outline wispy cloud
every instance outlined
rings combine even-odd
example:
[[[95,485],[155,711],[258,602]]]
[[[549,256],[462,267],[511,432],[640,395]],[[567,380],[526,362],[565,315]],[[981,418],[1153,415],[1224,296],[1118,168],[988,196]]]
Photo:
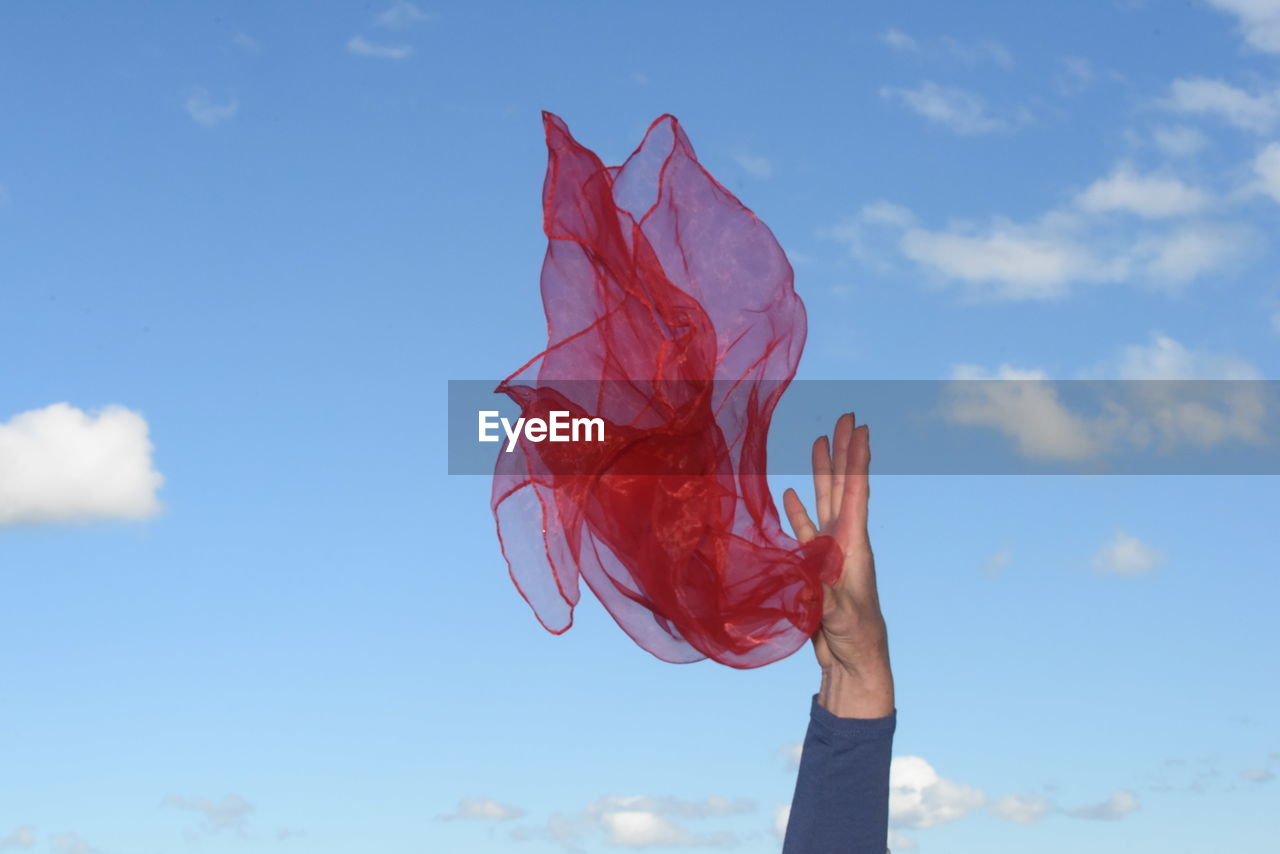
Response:
[[[413,50],[412,46],[403,44],[388,44],[372,42],[357,34],[348,41],[346,47],[348,52],[354,55],[398,61],[408,59],[412,54]]]
[[[878,37],[880,41],[892,49],[905,52],[912,52],[918,50],[920,46],[918,41],[913,37],[905,32],[896,28],[890,27],[881,33]]]
[[[1273,53],[1280,52],[1280,0],[1208,0],[1209,4],[1235,16],[1247,44],[1260,51]]]
[[[1164,453],[1185,447],[1203,449],[1234,442],[1255,444],[1267,441],[1267,406],[1257,385],[1237,382],[1212,385],[1139,382],[1153,380],[1257,380],[1261,375],[1252,364],[1233,356],[1187,348],[1169,336],[1155,332],[1148,343],[1124,347],[1117,356],[1080,372],[1079,379],[1130,381],[1106,385],[1098,413],[1075,412],[1062,401],[1058,387],[1042,369],[1017,368],[1006,364],[991,372],[977,365],[961,364],[953,368],[954,383],[944,404],[944,417],[956,424],[993,429],[1014,442],[1017,452],[1027,459],[1062,461],[1089,461],[1114,451],[1157,449]]]
[[[1037,822],[1050,810],[1050,804],[1046,799],[1035,795],[1019,795],[1015,794],[1002,797],[991,803],[988,808],[993,815],[1010,822],[1021,824],[1032,824]]]
[[[699,800],[688,800],[670,797],[636,796],[606,796],[589,804],[575,815],[553,814],[544,826],[514,828],[510,835],[517,840],[541,839],[555,842],[572,851],[580,851],[598,840],[607,846],[640,848],[665,846],[722,847],[735,844],[740,840],[736,834],[724,831],[694,832],[682,823],[691,820],[696,821],[755,812],[757,807],[754,801],[713,796]]]
[[[1263,378],[1258,368],[1246,360],[1234,355],[1188,348],[1170,336],[1159,332],[1152,332],[1146,343],[1128,345],[1122,348],[1115,358],[1103,361],[1083,372],[1088,379],[1109,378],[1124,380],[1258,380]]]
[[[1082,819],[1112,821],[1121,819],[1139,808],[1139,803],[1135,794],[1127,789],[1116,792],[1103,801],[1064,811],[1069,816]]]
[[[169,796],[165,801],[168,806],[197,813],[204,818],[203,830],[213,833],[228,831],[244,833],[247,818],[255,808],[241,796],[231,793],[218,800],[203,798],[190,798],[174,795]]]
[[[208,91],[202,88],[196,88],[185,102],[184,107],[192,120],[206,127],[212,127],[222,123],[232,118],[237,114],[239,107],[238,100],[233,96],[220,103],[213,100]]]
[[[767,178],[773,175],[772,163],[766,157],[745,152],[739,152],[733,155],[734,161],[748,174],[758,178]]]
[[[1012,55],[1002,43],[994,39],[988,38],[966,41],[945,35],[941,40],[943,52],[961,61],[972,64],[990,63],[1004,69],[1012,68],[1014,64]]]
[[[799,742],[789,743],[778,749],[777,754],[781,755],[784,759],[788,768],[793,770],[798,768],[802,757],[803,744]]]
[[[69,832],[53,833],[49,838],[51,851],[55,854],[97,854],[99,849],[90,844],[87,840],[75,833]]]
[[[1166,173],[1141,173],[1123,163],[1063,203],[1024,223],[995,215],[988,222],[954,221],[942,228],[927,227],[910,209],[882,200],[866,204],[856,215],[819,231],[819,236],[843,241],[856,259],[890,273],[894,253],[932,275],[937,283],[960,285],[970,298],[988,300],[1047,300],[1065,298],[1081,285],[1130,283],[1173,292],[1211,273],[1221,273],[1241,263],[1259,248],[1257,231],[1245,223],[1192,218],[1216,208],[1227,211],[1210,192]],[[1263,187],[1270,187],[1271,173],[1280,171],[1280,155],[1266,155],[1255,164]],[[1116,214],[1136,214],[1137,222],[1116,219]]]
[[[505,821],[522,817],[526,812],[517,807],[501,803],[491,798],[465,798],[460,800],[454,811],[440,816],[440,820],[484,820]]]
[[[935,39],[921,40],[893,26],[879,33],[878,39],[891,49],[903,53],[919,53],[972,65],[991,64],[1003,69],[1010,69],[1014,63],[1011,52],[998,40],[990,38],[967,40],[945,35]]]
[[[10,833],[0,839],[0,850],[14,850],[34,847],[36,843],[36,835],[33,827],[26,825],[18,827]]]
[[[988,372],[974,365],[956,365],[953,375],[958,382],[946,403],[944,413],[947,419],[956,424],[993,429],[1016,443],[1018,453],[1029,459],[1073,461],[1086,460],[1099,456],[1105,446],[1098,427],[1085,418],[1070,411],[1062,402],[1054,385],[1047,382],[1043,371],[1019,369],[1004,365],[994,372]]]
[[[1052,299],[1066,296],[1076,284],[1123,281],[1130,273],[1124,258],[1101,256],[1093,250],[1070,228],[1044,223],[1021,225],[999,217],[983,228],[960,223],[941,230],[912,226],[901,233],[898,244],[903,257],[947,280],[964,284],[972,296],[1001,300],[1025,300]]]
[[[1093,63],[1084,57],[1073,56],[1059,58],[1060,69],[1054,79],[1055,85],[1061,95],[1068,96],[1078,95],[1086,90],[1094,83],[1098,76],[1098,72]]]
[[[1280,93],[1273,90],[1259,93],[1251,93],[1219,80],[1197,77],[1176,79],[1171,85],[1168,97],[1159,103],[1168,109],[1184,114],[1213,116],[1224,120],[1236,127],[1256,133],[1266,133],[1273,129],[1280,120]]]
[[[0,424],[0,525],[104,519],[147,519],[161,511],[156,494],[165,479],[154,469],[147,423],[141,415],[115,405],[92,415],[63,402],[17,415]]]
[[[256,54],[260,53],[262,48],[259,42],[251,36],[242,32],[237,32],[232,37],[232,42],[234,45],[247,53]]]
[[[692,832],[663,815],[645,810],[615,810],[602,813],[598,818],[605,831],[605,845],[617,847],[693,846],[721,846],[732,843],[735,839],[734,835],[724,832],[701,834]]]
[[[398,0],[389,7],[377,15],[374,21],[375,25],[384,28],[396,30],[403,30],[418,24],[430,21],[432,16],[406,0]]]
[[[984,575],[991,576],[999,575],[1008,564],[1012,557],[1012,550],[1006,547],[992,555],[983,563],[981,570]]]
[[[1094,555],[1091,562],[1093,567],[1100,572],[1117,575],[1135,576],[1148,574],[1159,565],[1163,558],[1159,551],[1136,537],[1118,529],[1113,535]]]
[[[1271,143],[1259,152],[1252,164],[1257,183],[1257,189],[1280,204],[1280,143]]]
[[[1014,125],[1010,120],[993,115],[984,99],[975,93],[963,89],[939,85],[931,81],[924,81],[914,88],[882,87],[879,92],[882,98],[900,103],[919,115],[960,135],[979,135],[1010,129]]]
[[[1152,131],[1152,139],[1156,146],[1167,155],[1180,158],[1190,157],[1198,153],[1208,145],[1208,139],[1202,131],[1186,125],[1176,125],[1156,128]]]
[[[789,820],[791,808],[791,804],[778,804],[774,808],[772,829],[776,838],[780,840],[784,839],[786,830]]]

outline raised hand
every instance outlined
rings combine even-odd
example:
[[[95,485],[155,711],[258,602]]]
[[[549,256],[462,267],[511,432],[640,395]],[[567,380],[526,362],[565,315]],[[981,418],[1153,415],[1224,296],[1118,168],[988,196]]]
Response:
[[[870,458],[869,431],[866,425],[855,427],[854,413],[845,413],[836,422],[833,450],[825,435],[813,444],[812,463],[818,521],[815,525],[795,491],[788,488],[783,497],[784,508],[797,539],[804,543],[820,535],[830,535],[839,543],[844,555],[842,574],[834,586],[824,585],[823,623],[813,637],[813,646],[823,674],[818,703],[840,717],[874,718],[887,716],[894,711],[894,688],[889,660],[886,625],[879,604],[874,563],[867,527],[869,490],[868,473]]]

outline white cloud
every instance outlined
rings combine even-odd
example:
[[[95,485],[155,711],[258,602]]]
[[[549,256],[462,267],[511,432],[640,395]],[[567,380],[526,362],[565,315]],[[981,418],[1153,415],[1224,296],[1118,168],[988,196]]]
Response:
[[[1095,820],[1118,820],[1138,809],[1138,800],[1132,792],[1123,790],[1115,793],[1105,800],[1101,802],[1066,811],[1067,814],[1077,818]]]
[[[784,757],[786,764],[789,769],[798,769],[802,758],[803,746],[800,742],[788,743],[776,751]]]
[[[34,828],[25,825],[18,827],[0,840],[0,850],[20,849],[33,847],[36,843]]]
[[[1202,209],[1209,201],[1208,194],[1171,176],[1142,175],[1122,164],[1109,175],[1096,181],[1077,196],[1076,203],[1084,210],[1095,213],[1115,211],[1125,211],[1147,218],[1158,218],[1188,215]]]
[[[1080,373],[1079,380],[1128,380],[1097,386],[1099,412],[1089,416],[1072,411],[1060,399],[1057,386],[1043,371],[1002,365],[994,373],[975,365],[956,365],[944,400],[943,415],[955,424],[990,428],[1014,441],[1018,453],[1028,459],[1074,462],[1098,459],[1108,452],[1126,449],[1170,451],[1183,447],[1204,449],[1235,441],[1258,445],[1267,441],[1267,405],[1257,383],[1148,382],[1152,380],[1260,380],[1261,374],[1253,365],[1235,356],[1188,348],[1165,334],[1153,332],[1148,343],[1124,347],[1119,354]]]
[[[985,804],[985,796],[981,790],[942,778],[925,759],[915,756],[899,756],[892,759],[890,771],[890,822],[897,828],[926,828],[957,820]]]
[[[1157,147],[1166,154],[1175,157],[1189,157],[1201,151],[1207,146],[1208,140],[1204,133],[1193,127],[1185,125],[1175,125],[1156,128],[1151,135]]]
[[[1173,81],[1169,97],[1164,104],[1168,109],[1187,114],[1215,115],[1242,129],[1258,133],[1268,132],[1280,118],[1280,99],[1276,92],[1254,95],[1219,80],[1204,78],[1184,78]]]
[[[1244,769],[1240,773],[1240,778],[1248,782],[1257,783],[1265,783],[1275,778],[1275,773],[1267,769],[1259,768]]]
[[[765,157],[744,152],[740,152],[734,155],[735,162],[746,172],[754,177],[761,178],[769,178],[773,173],[772,163]]]
[[[1047,381],[1043,371],[1026,371],[1003,365],[993,375],[974,365],[957,365],[952,378],[962,381],[954,384],[945,411],[946,417],[955,423],[992,428],[1015,441],[1020,454],[1027,458],[1070,461],[1086,460],[1098,456],[1102,448],[1089,421],[1069,411],[1059,398],[1055,385]]]
[[[1032,824],[1038,822],[1049,809],[1049,804],[1045,799],[1034,795],[1009,795],[1000,798],[990,805],[989,810],[998,817],[1007,821],[1022,824]]]
[[[1068,233],[1037,227],[1024,227],[998,218],[985,230],[960,227],[939,231],[918,227],[907,228],[901,235],[899,246],[905,257],[945,278],[969,284],[988,297],[1005,300],[1050,299],[1066,295],[1072,283],[1122,280],[1128,272],[1119,261],[1109,263],[1097,257]]]
[[[731,841],[732,837],[726,834],[695,835],[659,814],[638,810],[629,810],[605,813],[599,818],[606,832],[606,844],[617,847],[691,846],[721,846]]]
[[[230,119],[237,114],[239,107],[238,101],[234,96],[221,103],[215,103],[208,92],[202,88],[197,88],[186,100],[184,106],[189,116],[196,122],[206,127],[213,127]]]
[[[774,808],[773,821],[773,831],[776,837],[780,840],[784,838],[789,819],[790,812],[791,808],[790,804],[779,804]]]
[[[406,0],[399,0],[375,17],[375,25],[388,29],[401,30],[431,20],[432,16]]]
[[[96,854],[98,850],[77,834],[69,832],[63,832],[50,835],[50,847],[53,854]]]
[[[918,846],[915,840],[900,833],[890,828],[888,835],[888,842],[891,851],[899,852],[916,850]]]
[[[239,795],[232,793],[217,801],[204,798],[188,798],[171,794],[164,802],[171,807],[195,812],[204,817],[207,831],[216,833],[224,830],[243,831],[247,817],[254,809],[252,805]]]
[[[1252,243],[1252,231],[1247,226],[1207,223],[1197,223],[1181,226],[1169,233],[1135,239],[1132,258],[1147,281],[1157,288],[1175,289],[1209,273],[1225,269],[1247,254]]]
[[[1280,52],[1280,0],[1207,0],[1211,5],[1236,16],[1239,21],[1239,25],[1247,43],[1255,49],[1265,52]]]
[[[1280,204],[1280,143],[1271,143],[1262,150],[1255,158],[1252,165],[1257,179],[1257,188]]]
[[[603,797],[589,804],[575,816],[552,815],[545,826],[540,828],[517,827],[511,831],[511,837],[518,840],[543,839],[554,841],[572,850],[581,850],[583,837],[602,838],[605,844],[617,847],[645,847],[671,845],[698,846],[729,846],[739,841],[735,834],[727,832],[694,833],[680,824],[678,819],[699,820],[755,812],[756,804],[749,800],[710,796],[696,801],[662,796],[634,795]]]
[[[1081,193],[1081,205],[1050,210],[1031,223],[1019,223],[997,216],[987,224],[953,223],[941,230],[920,225],[909,210],[882,201],[876,207],[893,215],[873,217],[866,206],[857,216],[819,233],[846,243],[852,256],[888,271],[893,267],[874,251],[896,239],[899,254],[947,283],[960,283],[973,298],[997,300],[1047,300],[1065,297],[1078,285],[1108,283],[1129,283],[1173,291],[1196,279],[1224,270],[1247,256],[1257,242],[1253,231],[1245,225],[1196,221],[1138,229],[1107,216],[1107,210],[1127,209],[1153,216],[1193,209],[1205,195],[1172,179],[1151,179],[1119,171]]]
[[[1006,120],[995,117],[989,111],[985,102],[979,95],[962,89],[942,86],[931,81],[925,81],[913,89],[894,87],[882,87],[879,94],[885,99],[899,101],[916,113],[961,135],[977,135],[1007,129],[1011,126]]]
[[[60,402],[42,409],[24,412],[0,424],[0,525],[102,519],[146,519],[162,510],[156,494],[164,478],[153,469],[147,423],[142,416],[119,406],[108,407],[92,415]]]
[[[1162,555],[1157,550],[1133,536],[1118,529],[1111,539],[1096,552],[1092,560],[1093,567],[1101,572],[1129,576],[1143,575],[1153,570],[1162,560]]]
[[[458,805],[454,812],[441,816],[442,820],[496,820],[501,821],[519,818],[525,814],[524,809],[504,804],[489,798],[466,798],[459,801]]]
[[[1165,452],[1184,445],[1206,449],[1232,440],[1255,444],[1267,442],[1267,406],[1259,384],[1247,381],[1263,379],[1259,370],[1249,362],[1231,355],[1189,349],[1167,335],[1154,331],[1148,344],[1127,346],[1110,366],[1092,373],[1110,375],[1123,380],[1225,380],[1234,382],[1206,383],[1136,382],[1123,386],[1131,398],[1122,405],[1116,403],[1105,426],[1100,418],[1098,427],[1140,449],[1156,444]]]
[[[356,55],[391,60],[405,60],[411,56],[413,48],[409,45],[397,44],[382,44],[372,42],[357,34],[348,41],[346,47],[349,53]]]
[[[732,800],[714,796],[695,801],[666,797],[642,796],[608,796],[590,804],[583,813],[604,830],[607,844],[620,847],[644,847],[664,845],[703,846],[720,846],[732,843],[735,839],[733,834],[722,832],[695,834],[671,820],[671,816],[694,819],[754,812],[755,804],[745,800]]]
[[[1257,368],[1250,363],[1235,356],[1189,349],[1171,337],[1159,332],[1152,332],[1146,345],[1131,345],[1124,347],[1115,361],[1094,368],[1091,372],[1095,377],[1104,373],[1123,380],[1256,380],[1263,378]]]

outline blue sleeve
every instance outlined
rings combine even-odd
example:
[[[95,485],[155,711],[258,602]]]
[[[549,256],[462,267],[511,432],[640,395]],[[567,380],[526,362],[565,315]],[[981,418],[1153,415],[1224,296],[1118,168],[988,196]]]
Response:
[[[896,711],[887,717],[871,719],[839,718],[821,706],[814,694],[782,854],[883,854],[887,851],[889,775],[893,735],[896,727]]]

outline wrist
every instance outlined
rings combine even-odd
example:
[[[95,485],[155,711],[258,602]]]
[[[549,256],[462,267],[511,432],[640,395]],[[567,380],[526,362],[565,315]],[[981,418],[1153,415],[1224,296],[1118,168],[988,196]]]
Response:
[[[822,670],[822,681],[818,697],[819,704],[837,717],[846,718],[881,718],[892,714],[895,708],[894,687],[891,672],[887,665],[853,670],[840,664],[833,663]]]

